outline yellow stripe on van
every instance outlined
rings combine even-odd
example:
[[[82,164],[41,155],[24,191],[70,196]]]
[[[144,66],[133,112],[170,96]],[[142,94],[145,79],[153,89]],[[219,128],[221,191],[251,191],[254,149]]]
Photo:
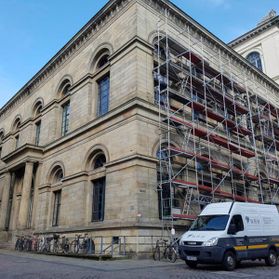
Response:
[[[236,246],[233,248],[237,251],[242,251],[247,249],[247,246]]]
[[[277,247],[279,247],[279,243],[278,243],[274,245]]]
[[[252,245],[248,246],[248,249],[263,249],[268,247],[268,244],[260,244],[258,245]]]

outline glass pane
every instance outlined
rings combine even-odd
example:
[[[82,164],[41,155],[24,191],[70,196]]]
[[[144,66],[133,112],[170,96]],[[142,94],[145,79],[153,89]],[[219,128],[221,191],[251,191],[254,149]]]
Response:
[[[69,125],[70,109],[70,103],[68,103],[64,105],[63,108],[62,125],[62,135],[66,135],[68,133],[69,129]]]
[[[41,124],[41,122],[40,122],[36,124],[36,134],[35,141],[35,145],[39,145],[40,139]]]
[[[105,178],[104,178],[94,181],[93,188],[93,192],[92,211],[92,221],[103,221],[104,219],[104,214],[105,194]]]
[[[58,226],[59,218],[59,214],[61,202],[61,189],[60,191],[54,192],[55,197],[54,200],[53,218],[53,221],[52,225],[54,226]]]
[[[99,100],[98,115],[100,116],[108,112],[109,106],[109,101],[110,79],[108,75],[98,82],[99,88],[99,93],[98,91],[99,96]]]
[[[254,52],[250,53],[247,57],[247,59],[249,62],[260,70],[262,71],[262,63],[260,55],[258,52]]]
[[[195,231],[220,231],[225,230],[229,217],[229,215],[212,215],[208,216],[199,216],[195,221],[191,227],[190,230]]]

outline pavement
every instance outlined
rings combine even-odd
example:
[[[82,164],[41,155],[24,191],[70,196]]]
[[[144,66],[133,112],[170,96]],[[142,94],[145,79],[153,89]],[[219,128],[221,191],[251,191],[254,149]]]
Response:
[[[255,278],[260,279],[279,278],[279,265],[275,267],[266,267],[263,261],[247,262],[243,262],[239,268],[232,272],[224,271],[221,266],[200,265],[196,270],[189,269],[183,261],[179,260],[175,263],[170,263],[166,261],[139,260],[96,261],[85,259],[81,259],[43,255],[33,254],[22,252],[4,250],[0,250],[0,279],[93,279],[99,279],[103,278],[107,279],[162,279],[166,278],[175,279],[182,279],[186,278],[199,279],[220,279],[247,278],[251,279]]]

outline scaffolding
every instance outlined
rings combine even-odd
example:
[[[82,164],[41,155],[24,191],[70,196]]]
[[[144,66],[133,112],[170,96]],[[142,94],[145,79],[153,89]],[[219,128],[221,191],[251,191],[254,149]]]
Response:
[[[209,50],[207,43],[203,42],[203,37],[190,28],[183,30],[179,34],[169,30],[167,21],[164,28],[158,24],[158,33],[155,41],[154,68],[155,101],[159,109],[160,147],[157,155],[159,160],[158,171],[158,188],[160,207],[160,215],[163,225],[173,228],[177,220],[193,220],[206,205],[211,202],[232,201],[279,204],[278,188],[279,182],[278,163],[279,139],[279,109],[263,97],[269,94],[268,89],[252,80],[244,72],[240,75],[232,60],[234,58],[225,55],[218,49],[213,47]]]

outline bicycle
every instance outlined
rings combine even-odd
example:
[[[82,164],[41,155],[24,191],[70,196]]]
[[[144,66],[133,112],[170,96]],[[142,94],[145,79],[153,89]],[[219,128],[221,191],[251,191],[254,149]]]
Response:
[[[15,250],[19,251],[23,251],[24,247],[24,236],[16,236],[17,238],[15,245]]]
[[[31,247],[32,251],[33,251],[37,252],[39,248],[39,240],[38,236],[33,235],[32,240],[32,249]]]
[[[58,253],[60,252],[60,248],[61,248],[59,241],[60,236],[56,234],[53,234],[53,243],[52,252],[57,254]]]
[[[178,251],[178,245],[179,239],[177,239],[175,240],[168,245],[167,246],[164,252],[164,257],[170,261],[170,262],[174,263],[177,259],[179,254]]]
[[[164,240],[160,239],[162,240],[157,240],[156,243],[153,253],[153,258],[156,262],[157,260],[160,261],[161,259],[161,248],[162,246],[165,252],[165,248],[166,250],[168,240]]]
[[[156,245],[153,252],[153,259],[157,261],[158,259],[160,262],[161,258],[161,254],[163,251],[163,257],[173,263],[177,260],[178,254],[178,239],[167,245],[168,240],[158,240],[156,241]]]
[[[69,239],[67,238],[65,237],[67,236],[62,236],[62,242],[61,244],[62,252],[66,254],[69,253],[70,247],[69,243]]]
[[[76,235],[74,240],[71,242],[70,246],[71,252],[75,254],[82,253],[89,254],[87,253],[92,253],[93,250],[93,248],[95,253],[95,246],[94,242],[90,237],[89,239],[88,234],[84,234],[84,236],[80,235]]]
[[[55,254],[62,253],[67,254],[69,251],[69,239],[64,236],[63,236],[60,238],[60,235],[54,234],[53,239],[54,240],[53,245],[53,253],[57,253]],[[61,241],[60,243],[60,239],[63,239]]]
[[[81,249],[83,249],[83,246],[81,242],[82,235],[75,235],[75,239],[71,242],[70,247],[72,253],[77,254],[78,254]]]
[[[53,239],[53,237],[49,237],[43,236],[42,237],[39,242],[39,247],[38,251],[42,253],[49,253],[51,252],[53,247],[51,247],[52,245],[51,246]]]

